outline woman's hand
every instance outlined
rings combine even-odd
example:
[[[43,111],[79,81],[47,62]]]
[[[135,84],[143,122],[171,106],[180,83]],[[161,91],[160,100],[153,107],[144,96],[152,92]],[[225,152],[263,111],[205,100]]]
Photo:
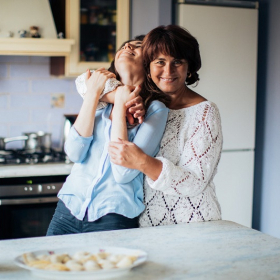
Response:
[[[140,86],[132,87],[134,86],[121,86],[117,88],[116,95],[115,103],[116,105],[119,101],[120,102],[125,105],[126,109],[127,109],[126,114],[129,124],[134,124],[134,118],[138,118],[140,124],[141,123],[143,122],[145,112],[142,97],[138,94],[140,94],[141,88]]]
[[[158,179],[162,170],[162,162],[159,160],[144,153],[138,146],[131,142],[122,139],[118,139],[118,141],[113,142],[113,141],[109,143],[108,152],[112,163],[128,168],[138,170],[143,173],[154,181]]]
[[[123,86],[119,86],[116,91],[115,101],[115,105],[120,104],[124,106],[126,109],[126,103],[130,101],[136,97],[137,96],[138,96],[141,90],[141,87],[139,86],[135,86],[137,87],[125,85]]]
[[[100,68],[91,73],[89,69],[88,71],[87,69],[85,81],[87,89],[86,95],[96,95],[99,97],[105,87],[105,85],[106,81],[110,78],[115,78],[115,74],[109,71],[104,68]]]
[[[112,163],[126,167],[126,168],[135,169],[142,171],[142,168],[145,163],[145,159],[147,155],[136,145],[134,143],[120,139],[117,140],[119,141],[111,142],[109,143],[108,152],[110,156],[110,159]]]
[[[141,96],[139,94],[137,97],[133,91],[132,96],[134,95],[134,98],[126,103],[125,105],[127,109],[127,114],[126,114],[129,124],[133,125],[135,120],[133,120],[138,118],[138,121],[140,124],[143,123],[144,119],[145,112],[143,100]]]

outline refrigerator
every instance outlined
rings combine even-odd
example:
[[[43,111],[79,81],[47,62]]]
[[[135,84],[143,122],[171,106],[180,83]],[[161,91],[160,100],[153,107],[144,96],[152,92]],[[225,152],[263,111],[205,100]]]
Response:
[[[256,4],[249,7],[242,7],[217,5],[217,2],[227,3],[227,1],[213,1],[213,6],[209,0],[206,5],[195,4],[196,1],[185,1],[176,5],[177,12],[176,23],[185,28],[199,41],[202,63],[202,67],[199,71],[200,80],[198,85],[192,89],[217,104],[220,111],[224,142],[217,174],[214,179],[217,196],[221,206],[223,220],[230,220],[251,228],[252,222],[253,194],[254,162],[255,136],[256,106],[257,62],[258,20],[258,10]],[[202,3],[206,1],[197,1]]]

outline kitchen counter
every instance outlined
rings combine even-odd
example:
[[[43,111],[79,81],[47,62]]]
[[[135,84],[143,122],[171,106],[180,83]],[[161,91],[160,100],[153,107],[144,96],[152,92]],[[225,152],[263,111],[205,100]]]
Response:
[[[27,271],[16,266],[12,261],[15,257],[25,252],[30,251],[62,248],[74,246],[117,246],[145,250],[148,254],[148,259],[146,263],[131,270],[127,276],[120,279],[159,279],[222,279],[280,279],[280,240],[251,229],[229,221],[214,221],[170,226],[152,227],[136,229],[59,236],[9,240],[0,241],[0,279],[18,280],[31,279],[37,279]]]
[[[40,163],[36,164],[32,164],[12,165],[1,165],[0,168],[0,178],[24,177],[31,176],[38,176],[59,175],[66,175],[70,174],[73,164],[71,163],[68,164],[64,163],[45,163],[41,164]]]

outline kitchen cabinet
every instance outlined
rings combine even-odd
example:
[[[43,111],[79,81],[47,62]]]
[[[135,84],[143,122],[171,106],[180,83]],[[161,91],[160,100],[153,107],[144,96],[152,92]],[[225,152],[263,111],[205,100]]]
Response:
[[[0,38],[0,55],[17,55],[40,56],[66,56],[70,53],[71,47],[74,44],[74,40],[70,39],[55,39],[39,38],[41,39],[33,38]]]
[[[75,40],[75,44],[72,48],[69,56],[65,57],[65,76],[69,77],[73,76],[75,77],[89,69],[96,69],[100,67],[108,68],[116,50],[124,41],[129,39],[129,0],[108,0],[104,1],[96,0],[66,0],[66,38],[70,38]]]
[[[70,53],[71,47],[74,43],[74,39],[58,39],[50,5],[48,0],[35,1],[31,0],[19,1],[12,1],[0,0],[0,17],[1,21],[0,40],[0,55],[17,55],[40,56],[66,56]],[[35,25],[39,27],[39,32],[42,38],[31,38],[29,32],[30,26]],[[26,38],[20,38],[18,31],[20,30],[24,30],[28,33]]]

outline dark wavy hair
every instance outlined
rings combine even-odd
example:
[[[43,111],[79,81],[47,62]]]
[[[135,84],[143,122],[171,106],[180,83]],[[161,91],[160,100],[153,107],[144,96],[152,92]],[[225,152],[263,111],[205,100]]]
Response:
[[[145,37],[142,45],[144,64],[145,71],[148,77],[148,81],[147,86],[149,90],[154,92],[159,90],[153,82],[149,76],[150,72],[150,63],[155,60],[160,53],[173,57],[177,59],[184,59],[188,62],[189,74],[192,74],[186,78],[186,84],[191,85],[199,81],[199,76],[197,72],[201,67],[201,60],[199,48],[199,45],[195,37],[192,36],[189,31],[177,25],[169,25],[167,26],[160,26],[150,31]]]
[[[168,96],[166,96],[163,92],[159,91],[155,93],[154,93],[149,90],[148,91],[148,86],[147,75],[145,75],[143,84],[141,85],[141,89],[140,96],[142,97],[145,109],[147,112],[147,109],[153,100],[158,100],[162,102],[167,105],[170,101]],[[118,51],[127,43],[134,41],[143,41],[145,37],[145,35],[139,35],[137,36],[136,36],[132,39],[125,41],[117,51]],[[116,75],[116,79],[120,81],[120,76],[115,67],[115,60],[113,60],[108,70]]]

